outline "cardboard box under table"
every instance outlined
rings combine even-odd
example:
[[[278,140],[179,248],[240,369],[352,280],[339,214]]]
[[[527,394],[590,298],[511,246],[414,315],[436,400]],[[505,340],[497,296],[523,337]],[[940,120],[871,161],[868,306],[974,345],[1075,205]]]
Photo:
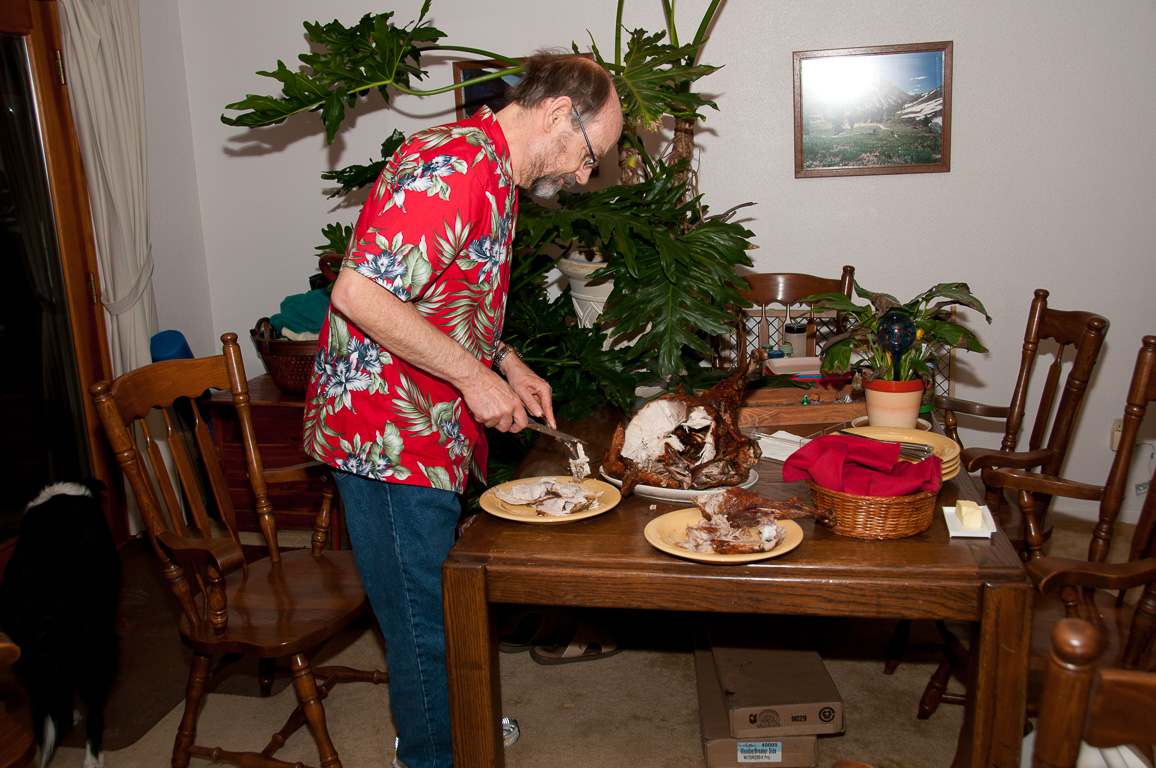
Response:
[[[702,744],[707,768],[743,768],[760,765],[774,765],[783,768],[809,768],[816,764],[816,737],[812,735],[781,736],[769,734],[756,738],[734,738],[730,731],[730,714],[727,707],[726,695],[719,683],[711,650],[705,647],[697,647],[694,653],[698,691]]]

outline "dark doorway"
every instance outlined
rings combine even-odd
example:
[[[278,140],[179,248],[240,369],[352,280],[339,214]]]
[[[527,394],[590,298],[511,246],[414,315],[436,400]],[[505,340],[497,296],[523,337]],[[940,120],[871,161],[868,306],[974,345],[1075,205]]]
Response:
[[[0,546],[15,535],[23,508],[45,484],[61,480],[76,480],[92,474],[81,390],[42,137],[25,37],[0,33],[0,165],[0,353],[6,361],[0,380],[0,420],[5,436],[0,442]]]

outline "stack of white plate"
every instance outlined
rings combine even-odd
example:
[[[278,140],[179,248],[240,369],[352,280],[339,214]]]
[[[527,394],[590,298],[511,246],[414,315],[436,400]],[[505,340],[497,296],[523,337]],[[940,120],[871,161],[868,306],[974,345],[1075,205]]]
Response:
[[[919,429],[910,429],[891,427],[880,427],[864,426],[843,430],[848,434],[858,435],[878,440],[915,443],[929,446],[942,463],[942,480],[949,480],[960,473],[960,446],[948,437],[935,433]],[[904,460],[915,461],[919,460],[903,456]]]

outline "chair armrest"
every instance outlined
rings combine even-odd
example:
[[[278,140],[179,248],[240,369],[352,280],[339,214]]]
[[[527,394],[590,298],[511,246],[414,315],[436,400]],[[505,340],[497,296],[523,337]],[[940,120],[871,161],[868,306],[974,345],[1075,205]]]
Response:
[[[1093,563],[1088,561],[1054,557],[1042,557],[1028,562],[1026,568],[1032,583],[1044,594],[1067,586],[1122,590],[1151,583],[1156,579],[1156,557],[1121,563]]]
[[[0,667],[5,667],[12,666],[19,657],[21,653],[20,648],[4,633],[0,631]]]
[[[264,468],[264,478],[266,483],[277,483],[301,481],[308,480],[326,475],[330,470],[329,466],[318,461],[311,461],[293,465],[274,468]]]
[[[953,411],[981,417],[1007,419],[1010,410],[1009,406],[992,406],[948,396],[936,396],[934,401],[936,408],[944,410]]]
[[[960,455],[960,463],[970,472],[991,468],[1000,468],[1024,470],[1042,466],[1053,457],[1052,449],[1039,449],[1034,451],[1018,452],[1007,452],[977,447],[964,449]]]
[[[175,560],[183,565],[197,566],[212,563],[220,574],[225,574],[244,566],[244,559],[242,549],[238,544],[230,539],[222,538],[198,539],[187,538],[165,531],[160,534],[158,538]]]
[[[1075,499],[1098,501],[1103,497],[1104,487],[1036,473],[1016,470],[985,468],[982,474],[982,481],[987,488],[1003,488]]]

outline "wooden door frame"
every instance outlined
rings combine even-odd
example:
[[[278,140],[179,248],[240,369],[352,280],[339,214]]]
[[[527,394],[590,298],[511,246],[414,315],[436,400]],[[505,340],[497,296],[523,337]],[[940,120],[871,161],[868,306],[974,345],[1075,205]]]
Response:
[[[76,361],[81,387],[85,426],[94,476],[110,489],[105,496],[105,513],[116,541],[122,543],[129,538],[122,482],[88,391],[92,383],[113,378],[106,324],[87,184],[65,83],[59,17],[55,0],[0,0],[0,31],[26,37],[40,122]],[[8,559],[0,552],[0,569]]]

